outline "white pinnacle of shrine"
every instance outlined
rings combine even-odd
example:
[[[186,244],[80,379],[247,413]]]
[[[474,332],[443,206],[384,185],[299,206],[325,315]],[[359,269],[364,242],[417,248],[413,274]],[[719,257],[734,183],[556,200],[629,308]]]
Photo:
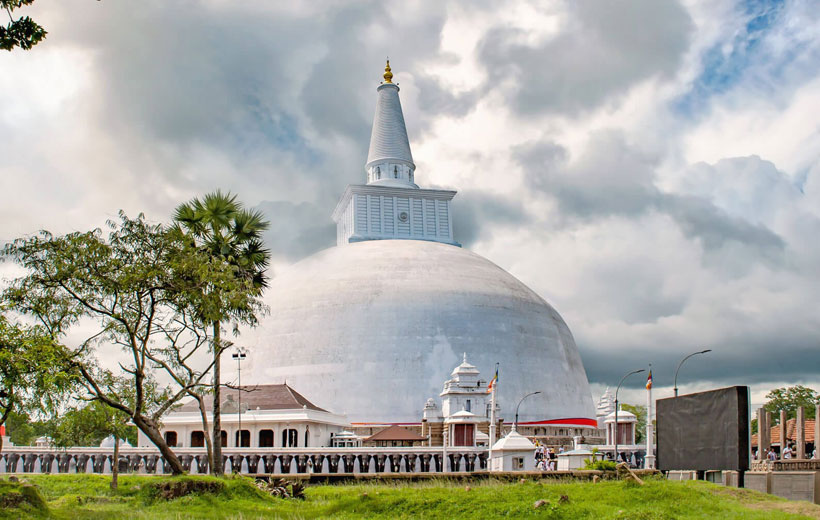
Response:
[[[601,397],[597,405],[597,410],[596,417],[606,417],[615,411],[615,401],[613,396],[608,386],[604,393]]]
[[[388,61],[383,76],[384,80],[377,89],[378,96],[366,166],[366,184],[348,184],[333,213],[333,219],[337,226],[337,246],[371,240],[400,239],[431,241],[460,246],[454,239],[450,204],[456,192],[451,190],[421,189],[415,182],[415,168],[399,97],[399,86],[392,82],[393,75]]]
[[[384,81],[377,89],[378,99],[373,121],[369,151],[365,167],[368,184],[419,189],[414,180],[415,164],[413,160],[402,109],[398,93],[400,89],[392,80],[392,74],[388,60],[385,68]]]
[[[487,407],[487,396],[486,387],[481,387],[478,378],[480,373],[478,369],[467,361],[466,353],[464,353],[462,363],[451,372],[451,379],[445,382],[440,396],[442,400],[442,410],[444,417],[450,417],[455,413],[462,410],[473,413],[484,415]]]

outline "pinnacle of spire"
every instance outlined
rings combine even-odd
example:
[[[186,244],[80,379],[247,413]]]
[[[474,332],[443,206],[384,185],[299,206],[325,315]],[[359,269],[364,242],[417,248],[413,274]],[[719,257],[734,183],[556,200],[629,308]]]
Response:
[[[367,172],[368,184],[386,185],[395,187],[418,188],[414,181],[415,164],[413,160],[399,96],[399,86],[392,82],[393,75],[388,60],[385,68],[384,81],[377,89],[378,97],[373,123],[369,151],[365,168]]]
[[[383,76],[384,78],[385,83],[392,83],[392,81],[393,75],[391,71],[389,59],[387,59],[386,62],[385,72]]]

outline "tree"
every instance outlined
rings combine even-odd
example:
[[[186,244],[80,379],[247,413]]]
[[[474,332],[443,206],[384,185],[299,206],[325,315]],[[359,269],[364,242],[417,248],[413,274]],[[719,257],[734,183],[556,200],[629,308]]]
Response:
[[[265,270],[269,262],[270,255],[261,242],[261,233],[270,225],[259,212],[246,210],[233,194],[217,191],[204,196],[202,200],[195,198],[177,207],[174,218],[180,231],[186,233],[193,246],[216,260],[227,262],[234,267],[236,277],[250,283],[249,297],[257,297],[267,285]],[[203,307],[199,315],[199,319],[212,324],[214,369],[213,384],[213,432],[209,442],[213,452],[211,464],[212,473],[220,475],[224,472],[221,441],[221,356],[227,346],[221,339],[221,324],[228,319],[255,325],[257,308],[243,304],[230,307],[209,310]],[[199,402],[205,432],[208,432],[206,414],[201,398]],[[206,291],[197,295],[204,299],[211,297]]]
[[[644,442],[645,437],[647,414],[647,410],[645,406],[624,404],[621,404],[621,409],[634,414],[637,419],[635,437],[635,441],[639,444]]]
[[[12,14],[14,10],[23,6],[32,4],[34,0],[0,0],[0,7],[8,14],[10,21],[5,27],[0,26],[0,49],[11,51],[16,47],[26,50],[30,50],[35,45],[44,39],[47,33],[42,26],[33,21],[30,17],[26,16],[15,19]]]
[[[121,212],[119,221],[109,222],[110,231],[106,241],[100,230],[54,237],[48,232],[16,240],[5,248],[4,254],[27,270],[28,274],[14,281],[3,297],[13,309],[38,320],[52,338],[67,338],[69,331],[93,330],[93,334],[72,345],[64,365],[79,373],[86,399],[99,401],[125,414],[158,448],[173,474],[183,473],[182,465],[160,433],[160,418],[189,391],[202,387],[213,362],[192,369],[211,340],[191,314],[202,310],[215,315],[219,307],[252,306],[246,299],[251,282],[235,277],[233,266],[190,247],[179,234],[160,225],[148,224],[142,215],[132,220]],[[189,296],[203,292],[220,296],[206,300]],[[160,386],[156,381],[159,372],[171,382]],[[130,389],[126,395],[121,390],[126,378]]]
[[[19,425],[28,424],[28,413],[52,413],[56,411],[62,398],[79,382],[78,373],[65,367],[64,362],[67,356],[67,350],[53,340],[42,327],[31,327],[9,322],[5,316],[0,314],[0,426],[4,425],[9,418],[18,419]],[[2,438],[0,438],[0,453],[2,450]],[[32,434],[37,432],[32,428]]]
[[[798,406],[803,406],[805,410],[806,418],[814,418],[816,405],[820,403],[820,394],[814,390],[801,385],[797,385],[792,387],[786,387],[774,389],[766,395],[767,402],[764,406],[765,410],[777,414],[782,410],[787,411],[787,419],[796,418],[796,411]]]
[[[136,444],[136,434],[135,429],[130,423],[130,417],[121,411],[106,405],[99,401],[92,401],[84,406],[69,410],[58,419],[52,433],[52,440],[56,446],[64,447],[77,446],[95,446],[100,444],[102,440],[110,436],[114,437],[114,451],[112,461],[112,475],[111,488],[116,489],[118,485],[119,461],[119,447],[121,439],[133,439],[131,444]],[[127,392],[127,388],[122,388],[122,392]]]

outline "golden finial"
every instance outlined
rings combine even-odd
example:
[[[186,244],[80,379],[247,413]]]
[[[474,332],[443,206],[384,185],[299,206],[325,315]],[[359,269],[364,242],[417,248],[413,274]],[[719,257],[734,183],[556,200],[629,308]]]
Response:
[[[385,83],[392,83],[393,74],[392,74],[390,66],[389,59],[387,59],[385,70],[385,72],[383,76],[385,81]]]

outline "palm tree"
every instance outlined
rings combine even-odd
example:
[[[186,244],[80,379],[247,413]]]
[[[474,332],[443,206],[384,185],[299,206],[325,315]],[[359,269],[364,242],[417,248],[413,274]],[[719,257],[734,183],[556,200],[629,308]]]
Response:
[[[204,195],[202,200],[195,198],[177,207],[174,218],[176,225],[192,239],[197,247],[217,258],[234,266],[236,275],[249,281],[254,296],[258,296],[267,285],[265,270],[269,262],[270,254],[261,241],[261,234],[270,224],[259,211],[245,210],[234,194],[218,191]],[[253,310],[246,307],[235,307],[222,310],[222,315],[202,317],[210,320],[213,330],[214,375],[213,380],[213,450],[212,472],[220,476],[224,472],[221,441],[221,381],[220,358],[227,345],[221,341],[221,322],[230,319],[253,319]]]

